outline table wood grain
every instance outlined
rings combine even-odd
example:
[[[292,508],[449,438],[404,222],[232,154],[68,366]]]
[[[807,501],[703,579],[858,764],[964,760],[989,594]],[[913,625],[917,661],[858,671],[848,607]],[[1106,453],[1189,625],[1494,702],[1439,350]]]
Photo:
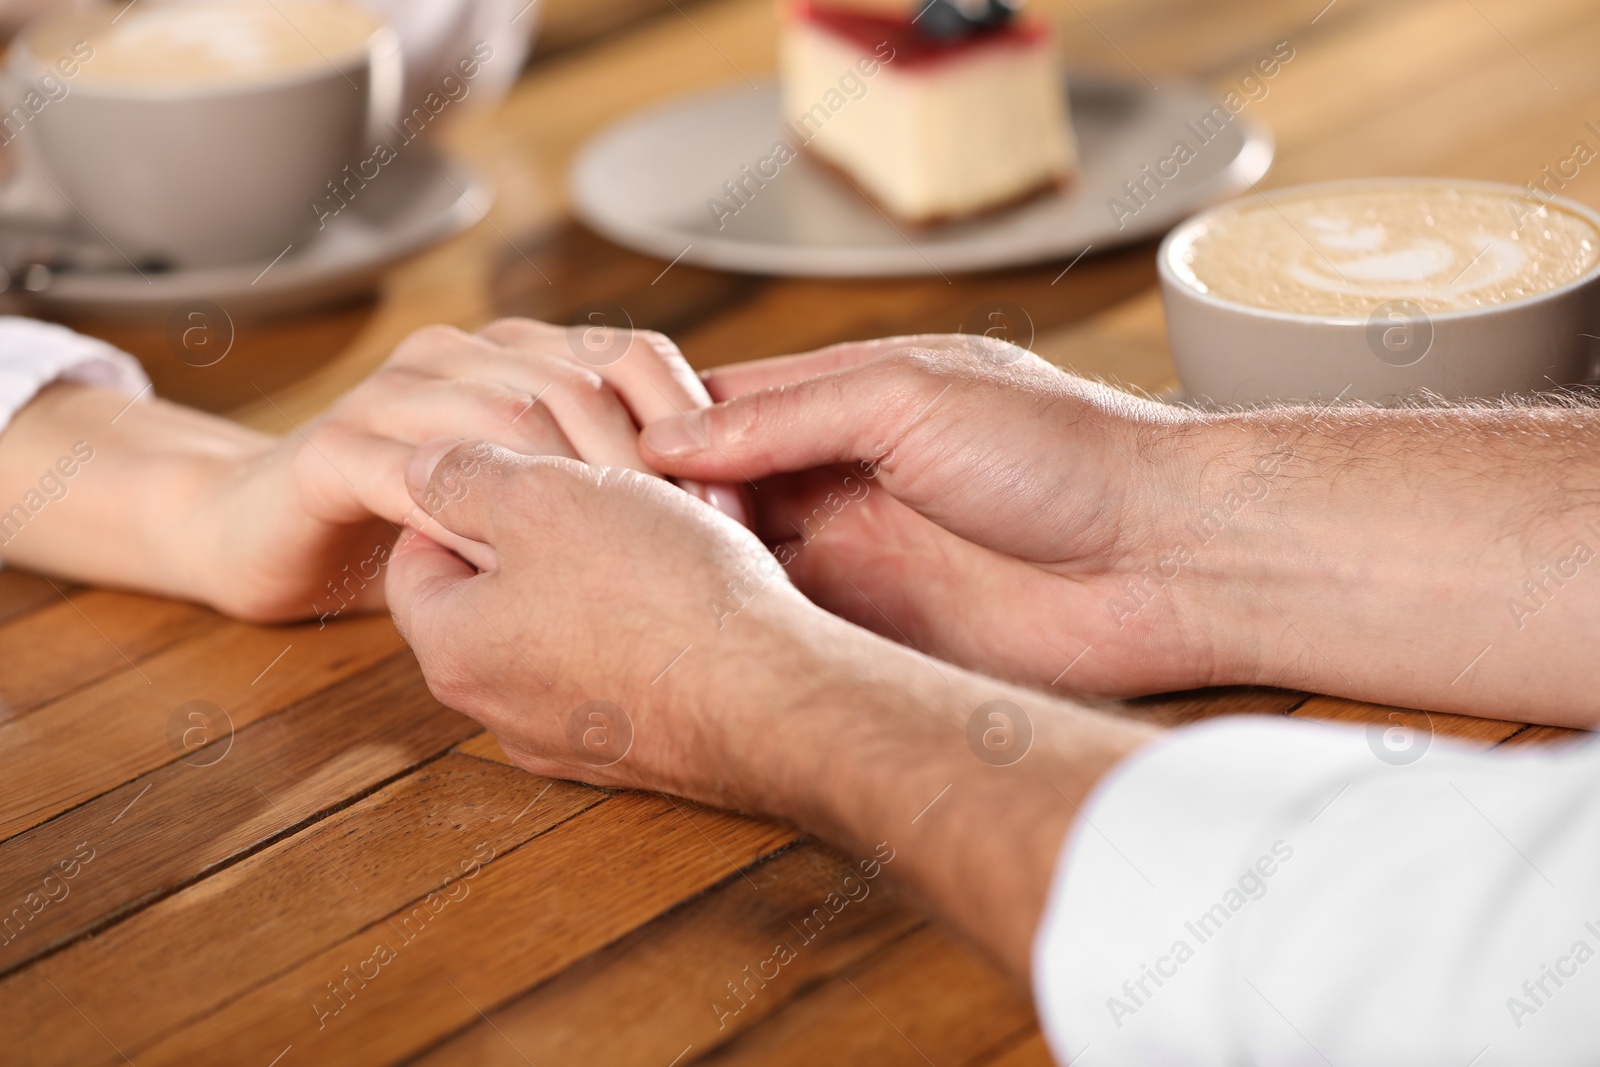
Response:
[[[195,607],[0,572],[0,1064],[623,1064],[837,1063],[1039,1065],[1050,1062],[1024,992],[884,878],[803,945],[774,981],[745,980],[841,882],[850,860],[781,826],[643,793],[613,793],[536,777],[509,766],[492,739],[430,697],[411,655],[383,617],[284,627],[244,626]],[[164,394],[286,434],[362,378],[412,329],[439,320],[470,329],[509,313],[570,322],[595,300],[622,304],[638,324],[671,332],[700,367],[888,333],[967,329],[1000,299],[1024,309],[1037,353],[1082,373],[1156,392],[1173,385],[1149,243],[1066,263],[968,277],[871,281],[783,280],[720,274],[632,255],[568,219],[563,172],[582,141],[613,120],[672,94],[774,74],[775,28],[772,0],[546,0],[544,46],[506,105],[449,130],[450,145],[494,174],[501,195],[481,225],[389,272],[376,299],[313,315],[240,324],[236,350],[214,368],[192,369],[167,353],[160,325],[75,321],[142,356]],[[1284,40],[1295,55],[1250,109],[1275,129],[1280,156],[1265,185],[1374,174],[1432,174],[1539,182],[1600,119],[1600,10],[1589,0],[1035,0],[1058,24],[1073,62],[1157,85],[1192,78],[1226,90]],[[1398,710],[1283,690],[1229,689],[1127,701],[1118,712],[1173,726],[1229,712],[1381,724]],[[1573,732],[1435,714],[1434,731],[1483,747],[1569,741]],[[1600,207],[1600,166],[1588,166],[1562,191]],[[211,742],[195,752],[183,746],[186,728]]]

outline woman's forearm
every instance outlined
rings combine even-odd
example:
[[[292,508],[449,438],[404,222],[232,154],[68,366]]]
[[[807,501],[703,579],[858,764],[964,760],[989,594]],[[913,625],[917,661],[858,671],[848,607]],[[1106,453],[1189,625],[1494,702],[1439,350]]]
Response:
[[[58,383],[41,392],[0,435],[0,561],[81,581],[189,597],[201,597],[190,538],[196,505],[222,468],[267,451],[274,440],[221,418],[160,401],[132,403],[118,391]]]

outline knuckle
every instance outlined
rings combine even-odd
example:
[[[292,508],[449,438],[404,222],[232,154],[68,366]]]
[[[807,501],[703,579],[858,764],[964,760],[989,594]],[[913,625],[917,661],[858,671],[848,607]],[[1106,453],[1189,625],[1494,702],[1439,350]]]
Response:
[[[494,472],[495,449],[485,441],[460,444],[441,458],[431,475],[424,496],[423,507],[430,514],[436,514],[447,505],[465,499],[474,483],[488,472]]]
[[[338,450],[344,443],[347,437],[347,432],[340,423],[334,420],[320,420],[304,430],[304,439],[310,448],[298,450],[298,455],[305,458],[307,462]]]
[[[924,344],[910,344],[890,351],[881,362],[884,369],[891,372],[897,377],[927,378],[942,377],[951,371],[951,353],[947,350],[936,349]]]
[[[558,457],[539,456],[529,458],[520,464],[515,480],[504,487],[503,492],[529,513],[549,514],[560,501],[581,491],[581,479],[567,466],[567,462]]]
[[[617,402],[617,393],[598,371],[573,363],[565,362],[555,369],[554,386],[562,391],[589,410],[598,410],[602,405]]]
[[[474,389],[478,393],[477,402],[483,410],[487,423],[497,431],[511,430],[524,420],[536,403],[536,394],[494,383],[474,383]]]
[[[730,446],[740,446],[756,436],[760,428],[782,417],[799,398],[797,386],[785,385],[755,393],[728,404],[708,409],[702,416],[704,430],[711,440]]]
[[[454,327],[444,324],[432,324],[420,328],[407,335],[396,347],[386,364],[390,365],[414,363],[437,353],[454,349],[462,343],[466,335]]]
[[[408,336],[407,341],[421,347],[439,347],[456,345],[467,341],[467,335],[457,328],[446,324],[432,324],[418,329]]]
[[[519,342],[530,342],[563,336],[564,331],[560,328],[538,320],[525,317],[504,317],[495,320],[486,326],[481,332],[487,335],[507,338]]]
[[[536,456],[553,453],[563,455],[570,446],[553,414],[540,403],[534,403],[507,428],[518,451],[524,456]]]
[[[679,351],[677,345],[665,334],[655,330],[635,328],[632,334],[632,339],[634,343],[642,345],[657,354],[675,354]]]

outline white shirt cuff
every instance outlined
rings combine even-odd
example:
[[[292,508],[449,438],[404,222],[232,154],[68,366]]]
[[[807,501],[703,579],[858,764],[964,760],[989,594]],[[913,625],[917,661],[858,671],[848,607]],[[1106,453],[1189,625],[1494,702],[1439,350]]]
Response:
[[[0,431],[4,430],[16,415],[41,389],[58,380],[114,389],[135,397],[145,395],[150,383],[136,359],[103,341],[74,332],[63,326],[15,316],[0,316]]]

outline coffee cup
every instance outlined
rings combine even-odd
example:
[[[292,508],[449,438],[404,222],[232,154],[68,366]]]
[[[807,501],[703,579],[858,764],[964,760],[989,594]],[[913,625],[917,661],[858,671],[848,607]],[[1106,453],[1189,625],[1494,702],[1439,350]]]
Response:
[[[1171,231],[1157,256],[1172,355],[1184,392],[1195,402],[1218,405],[1354,399],[1386,404],[1424,395],[1456,400],[1538,392],[1593,379],[1600,342],[1600,213],[1573,201],[1499,183],[1443,178],[1387,178],[1324,183],[1270,191],[1208,210]]]
[[[4,87],[9,99],[0,121],[0,140],[19,154],[9,186],[0,192],[0,214],[8,226],[66,225],[101,239],[131,265],[203,266],[269,260],[311,236],[319,221],[314,207],[399,109],[402,71],[397,40],[375,15],[349,4],[280,0],[224,0],[215,3],[130,5],[50,16],[27,27],[10,50]]]

